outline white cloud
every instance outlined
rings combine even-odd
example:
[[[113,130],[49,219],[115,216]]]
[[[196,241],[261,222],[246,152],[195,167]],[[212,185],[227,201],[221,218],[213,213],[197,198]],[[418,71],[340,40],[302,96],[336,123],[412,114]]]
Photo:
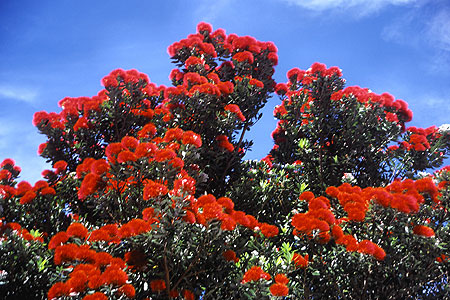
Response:
[[[0,86],[0,97],[3,97],[14,100],[29,103],[34,103],[34,102],[38,95],[37,91],[27,88],[20,87],[6,86]]]
[[[226,9],[229,8],[233,1],[234,0],[221,0],[211,1],[205,0],[199,5],[198,5],[196,10],[194,14],[194,18],[195,18],[194,22],[199,23],[197,22],[203,21],[211,23],[214,23],[219,16],[224,14]]]
[[[430,21],[428,24],[428,29],[427,31],[429,39],[433,42],[436,42],[436,45],[441,49],[445,51],[450,51],[450,9],[443,9],[436,14]]]
[[[437,108],[440,110],[450,111],[450,106],[449,106],[445,104],[449,103],[449,99],[442,98],[434,96],[425,96],[427,97],[423,97],[423,101],[421,101],[422,104],[426,104],[428,107]]]
[[[418,0],[352,0],[282,0],[291,4],[296,5],[307,9],[320,12],[330,10],[341,11],[345,11],[350,9],[355,11],[358,16],[364,16],[370,13],[375,12],[384,8],[391,5],[403,5],[416,3]]]
[[[414,47],[419,51],[428,51],[429,59],[424,66],[428,73],[433,73],[441,71],[447,71],[450,67],[450,7],[441,6],[437,5],[438,9],[434,6],[425,4],[430,4],[425,1],[420,3],[413,9],[407,11],[398,17],[391,23],[383,28],[381,35],[387,41],[409,46]]]

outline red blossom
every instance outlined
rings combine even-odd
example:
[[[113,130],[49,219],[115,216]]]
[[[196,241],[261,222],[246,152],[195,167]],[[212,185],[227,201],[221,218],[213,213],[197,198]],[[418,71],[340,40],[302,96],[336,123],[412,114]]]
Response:
[[[184,290],[183,292],[183,296],[185,299],[186,300],[195,300],[195,296],[194,295],[191,291],[187,290]]]
[[[147,200],[160,196],[166,195],[169,191],[166,185],[150,180],[148,180],[144,188],[143,200]]]
[[[216,139],[218,142],[220,147],[225,149],[230,152],[233,152],[234,150],[234,146],[228,141],[228,137],[224,135],[220,135],[216,137]]]
[[[289,292],[289,288],[284,284],[278,283],[274,283],[276,284],[272,284],[269,289],[270,289],[271,294],[275,296],[287,296]]]
[[[222,253],[222,254],[224,258],[228,261],[232,261],[236,263],[239,261],[239,258],[237,258],[236,253],[232,250],[227,250]]]
[[[262,270],[259,266],[253,266],[253,267],[246,271],[241,282],[242,283],[244,284],[251,281],[257,281],[261,279],[268,280],[270,280],[271,276],[267,273]]]
[[[150,283],[151,290],[154,292],[160,292],[165,290],[166,288],[166,284],[164,280],[160,279],[156,280],[152,280]]]
[[[204,32],[209,33],[213,32],[212,31],[212,25],[208,23],[204,22],[199,22],[197,26],[197,32],[203,34]]]
[[[232,58],[237,61],[239,62],[243,62],[245,61],[249,63],[249,64],[253,64],[254,60],[253,54],[251,52],[247,51],[242,51],[244,52],[239,52],[235,54]]]
[[[72,237],[73,236],[78,237],[84,239],[87,237],[88,233],[88,231],[83,224],[75,222],[76,223],[73,223],[68,227],[66,231],[68,235],[68,236]]]
[[[4,159],[0,165],[0,167],[11,166],[11,167],[15,165],[15,161],[13,159],[7,158],[5,159]]]
[[[285,274],[277,274],[274,278],[275,282],[281,284],[287,285],[289,281],[289,280],[286,276]]]
[[[235,114],[239,120],[244,121],[246,120],[245,116],[243,115],[238,105],[233,104],[229,104],[224,107],[224,109],[225,111],[229,111]]]
[[[435,233],[433,229],[427,226],[421,225],[417,225],[413,228],[413,232],[414,234],[426,237],[431,237],[435,236]]]
[[[278,231],[278,227],[264,223],[260,226],[261,232],[265,237],[273,237],[277,235],[278,235],[279,229]]]

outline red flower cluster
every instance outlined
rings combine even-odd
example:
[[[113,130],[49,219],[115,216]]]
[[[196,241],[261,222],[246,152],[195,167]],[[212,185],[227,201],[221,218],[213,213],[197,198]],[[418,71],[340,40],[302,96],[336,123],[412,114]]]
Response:
[[[408,105],[405,101],[401,100],[396,100],[391,94],[385,93],[379,95],[369,91],[369,89],[356,86],[352,86],[339,91],[334,93],[330,98],[335,101],[340,101],[344,97],[349,98],[353,97],[359,102],[368,105],[375,103],[385,108],[386,119],[391,122],[397,122],[399,121],[403,123],[411,121],[413,115],[412,111],[408,109]],[[396,117],[392,115],[394,113]]]
[[[435,233],[433,229],[427,226],[421,225],[417,225],[413,228],[413,232],[414,234],[426,237],[431,237],[435,236]]]
[[[117,86],[121,83],[126,83],[131,82],[136,83],[142,80],[147,83],[151,82],[150,81],[147,75],[136,70],[135,69],[129,70],[128,70],[117,69],[113,71],[107,76],[102,79],[102,84],[106,87],[112,86],[116,87]]]
[[[22,228],[20,224],[14,222],[4,223],[1,219],[0,221],[0,239],[7,239],[7,237],[3,235],[6,230],[10,229],[13,233],[27,241],[38,241],[42,243],[43,242],[43,238],[39,235],[40,236],[35,236],[31,235],[29,231],[25,228]]]
[[[257,281],[261,279],[268,280],[270,280],[271,276],[267,273],[263,271],[260,267],[256,266],[253,266],[253,267],[246,271],[241,282],[243,284],[253,281]]]
[[[363,194],[363,190],[359,187],[356,186],[352,187],[349,183],[345,183],[338,187],[327,187],[326,193],[331,196],[338,199],[344,210],[347,212],[349,220],[361,222],[365,219],[365,215],[369,207],[370,196]]]
[[[275,283],[271,285],[269,289],[270,289],[271,294],[275,296],[287,296],[289,292],[289,287],[288,289],[287,285],[289,281],[285,274],[277,274],[274,279],[275,279]]]
[[[161,279],[156,279],[158,280],[152,280],[150,283],[151,290],[154,292],[160,292],[165,290],[166,289],[166,285],[165,281]]]
[[[96,290],[103,286],[114,285],[118,287],[118,293],[126,295],[128,297],[134,297],[135,293],[134,286],[127,284],[128,276],[123,270],[125,267],[125,262],[119,258],[114,258],[109,254],[105,252],[97,252],[90,249],[88,245],[79,246],[75,244],[69,244],[56,247],[54,259],[57,265],[64,263],[77,264],[69,275],[69,279],[65,282],[58,282],[53,285],[48,292],[48,299],[51,299],[62,296],[68,296],[72,293],[79,293],[88,290]]]
[[[232,250],[228,250],[222,253],[222,254],[224,258],[228,261],[232,261],[236,263],[240,260],[239,259],[236,255],[236,253]]]
[[[229,104],[224,107],[225,112],[226,111],[229,111],[237,115],[236,116],[236,117],[243,122],[244,121],[246,120],[245,116],[242,113],[238,105],[233,104]]]
[[[411,133],[407,141],[400,142],[400,146],[405,149],[408,150],[414,149],[416,151],[425,151],[431,147],[429,142],[436,139],[440,137],[438,131],[438,127],[432,126],[426,129],[413,127],[407,127],[407,131]]]
[[[307,200],[309,209],[307,213],[300,213],[293,216],[291,223],[295,228],[293,234],[296,235],[305,234],[311,237],[314,231],[318,231],[319,241],[325,243],[330,239],[329,230],[330,232],[330,226],[336,223],[335,217],[330,208],[330,204],[328,199],[322,196],[315,198],[313,193],[306,191],[300,195],[300,200]]]
[[[146,200],[150,200],[148,199],[159,197],[157,196],[162,196],[166,195],[169,191],[169,190],[165,184],[156,182],[151,180],[147,180],[144,189],[143,199]]]
[[[233,152],[234,150],[234,146],[228,141],[228,137],[224,135],[220,135],[216,137],[217,142],[218,140],[219,147],[223,148],[230,152]]]
[[[293,258],[292,256],[292,261],[295,265],[297,267],[302,268],[306,268],[309,262],[309,256],[308,254],[304,256],[300,255],[301,254],[294,253]]]
[[[17,184],[17,188],[15,189],[4,186],[3,187],[7,192],[20,197],[20,204],[25,204],[29,203],[39,195],[55,195],[56,191],[51,187],[49,186],[48,182],[42,180],[38,180],[33,187],[31,184],[26,181],[22,181]]]
[[[351,252],[356,251],[373,256],[379,260],[383,260],[386,254],[383,249],[371,241],[365,240],[359,243],[354,236],[348,234],[344,234],[340,226],[338,225],[334,215],[331,211],[330,203],[328,199],[322,196],[316,198],[312,192],[307,191],[300,194],[300,200],[308,201],[308,205],[309,209],[307,213],[300,213],[293,216],[291,223],[295,228],[293,234],[298,235],[302,233],[311,238],[313,231],[318,231],[319,238],[319,242],[325,243],[328,242],[331,236],[336,240],[336,244],[345,246],[347,250]],[[348,184],[342,184],[339,188],[333,187],[327,188],[326,192],[331,196],[337,198],[349,215],[346,221],[360,221],[364,219],[367,210],[366,203],[366,198],[359,195],[364,191],[357,187],[352,187]],[[297,255],[298,265],[307,265],[307,259],[302,259]]]
[[[248,51],[241,51],[243,52],[238,52],[232,57],[233,59],[234,60],[238,62],[246,62],[250,64],[253,64],[254,60],[254,57],[252,53]]]

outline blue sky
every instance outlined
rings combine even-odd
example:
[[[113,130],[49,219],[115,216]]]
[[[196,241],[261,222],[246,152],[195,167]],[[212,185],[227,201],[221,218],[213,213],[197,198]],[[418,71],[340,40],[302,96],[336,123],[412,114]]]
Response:
[[[27,1],[1,0],[0,5],[0,159],[12,157],[23,170],[22,179],[33,181],[39,180],[41,171],[49,166],[36,153],[38,145],[45,140],[31,123],[34,112],[43,110],[59,112],[58,101],[65,97],[92,96],[102,89],[99,81],[112,70],[118,68],[129,69],[134,68],[149,75],[152,82],[169,85],[168,75],[173,66],[166,51],[169,45],[195,32],[197,22],[204,21],[211,23],[215,29],[222,28],[229,34],[250,35],[262,41],[272,41],[278,46],[279,64],[276,68],[275,80],[285,83],[287,71],[295,66],[305,70],[316,61],[341,68],[348,85],[367,87],[377,93],[388,92],[408,102],[414,113],[413,121],[408,125],[426,127],[450,122],[450,2],[443,0],[267,0],[248,1],[231,0],[153,1],[135,0],[121,1],[51,0]],[[248,158],[257,159],[264,157],[272,146],[270,135],[276,124],[271,113],[280,100],[274,96],[263,110],[264,116],[247,135],[256,142]]]

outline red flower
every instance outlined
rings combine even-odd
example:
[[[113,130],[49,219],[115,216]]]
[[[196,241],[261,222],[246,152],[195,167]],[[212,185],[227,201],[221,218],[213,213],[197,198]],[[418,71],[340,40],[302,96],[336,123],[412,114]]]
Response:
[[[78,194],[79,199],[83,200],[84,199],[89,195],[95,192],[98,184],[101,180],[100,176],[97,175],[92,173],[88,173],[84,178],[79,189]]]
[[[189,144],[193,145],[198,148],[202,146],[202,141],[200,135],[197,134],[192,131],[187,131],[183,133],[182,142],[182,143],[186,145]]]
[[[299,197],[299,200],[304,200],[309,202],[311,200],[315,197],[313,193],[309,191],[307,191],[303,192]]]
[[[268,273],[264,272],[261,268],[257,266],[253,266],[252,268],[246,271],[241,282],[244,284],[251,281],[257,281],[261,279],[269,280],[271,277]]]
[[[212,31],[212,27],[211,24],[204,22],[200,22],[197,26],[197,32],[202,34],[206,32],[209,33],[213,32]]]
[[[105,150],[105,153],[107,157],[110,161],[115,161],[113,158],[119,154],[123,149],[124,151],[123,145],[122,147],[121,143],[112,143],[108,145]]]
[[[190,56],[185,62],[185,67],[187,68],[193,65],[197,65],[198,64],[203,65],[204,63],[203,59],[199,58],[195,56]]]
[[[107,285],[112,284],[119,285],[125,285],[128,279],[128,275],[121,269],[117,266],[112,265],[108,267],[107,267],[101,276],[103,283]]]
[[[373,255],[376,259],[381,261],[382,259],[383,261],[386,256],[386,254],[384,250],[376,244],[374,244],[375,248],[375,251]]]
[[[220,135],[216,137],[216,139],[218,142],[220,147],[225,149],[230,152],[233,152],[234,150],[234,146],[228,141],[228,137],[224,135]]]
[[[167,130],[164,137],[164,141],[168,143],[174,140],[181,140],[183,136],[183,130],[179,128],[171,128]]]
[[[70,237],[65,231],[64,231],[56,234],[52,237],[48,245],[49,250],[50,249],[54,249],[62,244],[66,243]]]
[[[56,169],[56,174],[58,174],[66,170],[67,166],[68,166],[67,162],[63,161],[65,160],[59,160],[61,161],[57,161],[53,166],[54,169]]]
[[[93,173],[100,176],[107,172],[108,171],[110,166],[109,165],[107,161],[103,159],[99,159],[92,163],[90,170]]]
[[[285,274],[277,274],[274,279],[275,279],[275,282],[281,284],[287,285],[289,281],[289,280],[286,276]]]
[[[145,221],[141,219],[132,219],[132,220],[122,226],[119,230],[118,235],[122,238],[130,237],[133,236],[137,235],[150,231],[152,228],[150,223]]]
[[[413,228],[413,232],[414,234],[426,237],[431,237],[435,236],[435,233],[433,229],[427,226],[422,225],[418,225]]]
[[[135,138],[130,136],[126,136],[122,138],[121,143],[122,146],[131,150],[132,150],[136,149],[139,144],[139,141]]]
[[[270,291],[272,295],[277,296],[287,296],[289,292],[289,288],[284,284],[279,283],[275,283],[270,286]]]
[[[82,116],[84,117],[79,118],[75,124],[74,123],[73,129],[75,132],[83,128],[85,129],[89,128],[88,121],[86,118],[87,117]]]
[[[143,214],[143,218],[146,222],[147,221],[153,217],[154,215],[154,208],[150,207],[146,208],[145,208],[142,213]]]
[[[66,244],[68,245],[63,245],[56,248],[55,251],[54,258],[54,262],[57,266],[63,262],[70,261],[76,258],[79,248],[76,244]]]
[[[219,219],[222,215],[222,213],[223,209],[221,205],[216,202],[212,202],[214,203],[208,203],[203,206],[203,211],[202,215],[207,221],[213,219]]]
[[[287,79],[292,82],[290,83],[300,82],[302,81],[304,74],[305,76],[305,71],[301,70],[298,68],[293,68],[287,72]]]
[[[56,193],[56,192],[53,188],[49,187],[46,187],[44,188],[40,191],[41,196],[42,195],[55,195]]]
[[[130,284],[126,284],[124,285],[118,289],[118,293],[120,294],[124,294],[126,297],[130,298],[134,298],[135,296],[135,288]]]
[[[303,256],[299,254],[295,253],[294,254],[292,260],[296,266],[296,267],[305,268],[306,268],[309,262],[309,255]]]
[[[8,165],[10,166],[14,166],[15,165],[15,161],[13,159],[7,158],[5,159],[4,159],[0,165],[1,168],[2,166],[2,168]]]
[[[157,279],[159,280],[152,280],[150,283],[151,290],[154,292],[159,292],[165,290],[166,286],[165,281],[161,279]]]
[[[256,86],[260,88],[264,88],[264,86],[263,82],[260,81],[256,79],[252,78],[251,80],[250,78],[249,84],[255,86]]]
[[[232,82],[227,81],[225,82],[219,82],[217,85],[217,86],[222,94],[227,95],[233,93],[234,89],[234,86]]]
[[[176,157],[176,153],[171,149],[158,149],[155,153],[155,160],[158,162],[162,162],[168,160],[170,160]]]
[[[148,123],[138,132],[138,136],[141,138],[149,138],[153,137],[156,133],[156,128],[154,124],[152,123]]]
[[[66,231],[69,237],[73,236],[78,237],[85,239],[87,237],[88,231],[83,224],[79,223],[72,223],[67,229]]]
[[[19,202],[21,203],[19,204],[25,204],[29,203],[36,197],[36,193],[35,192],[30,190],[31,191],[27,191],[24,196],[21,197]]]
[[[234,261],[236,264],[239,260],[239,258],[237,258],[236,253],[232,250],[228,250],[222,253],[222,254],[224,258],[228,261]]]
[[[266,237],[272,237],[278,235],[279,230],[278,229],[276,226],[263,223],[261,226],[261,233]]]
[[[25,194],[28,191],[32,190],[32,187],[30,183],[26,181],[22,181],[18,183],[17,188],[16,195],[21,196]]]
[[[63,282],[57,282],[50,288],[47,295],[49,300],[59,297],[64,296],[68,296],[70,291],[70,287]]]
[[[247,51],[242,51],[244,52],[239,52],[232,56],[233,60],[235,60],[239,62],[243,62],[246,61],[250,64],[253,64],[254,60],[253,54],[251,52]]]
[[[150,180],[149,179],[146,185],[145,184],[144,190],[143,199],[146,200],[167,194],[169,190],[168,189],[166,185]]]
[[[131,161],[133,162],[137,160],[138,158],[133,152],[129,151],[121,151],[117,157],[117,162],[121,163],[125,163]]]
[[[226,208],[226,212],[231,214],[234,208],[234,204],[232,200],[230,198],[226,197],[222,197],[218,199],[217,198],[217,202],[221,205]]]
[[[195,296],[194,295],[191,291],[187,290],[184,290],[183,292],[183,296],[185,299],[186,300],[195,300]]]
[[[225,111],[229,111],[235,114],[236,114],[237,118],[241,120],[241,121],[245,121],[246,119],[244,115],[242,113],[238,105],[233,104],[229,104],[224,107]]]
[[[37,154],[40,155],[41,155],[47,146],[47,143],[41,143],[38,147],[38,149]]]

